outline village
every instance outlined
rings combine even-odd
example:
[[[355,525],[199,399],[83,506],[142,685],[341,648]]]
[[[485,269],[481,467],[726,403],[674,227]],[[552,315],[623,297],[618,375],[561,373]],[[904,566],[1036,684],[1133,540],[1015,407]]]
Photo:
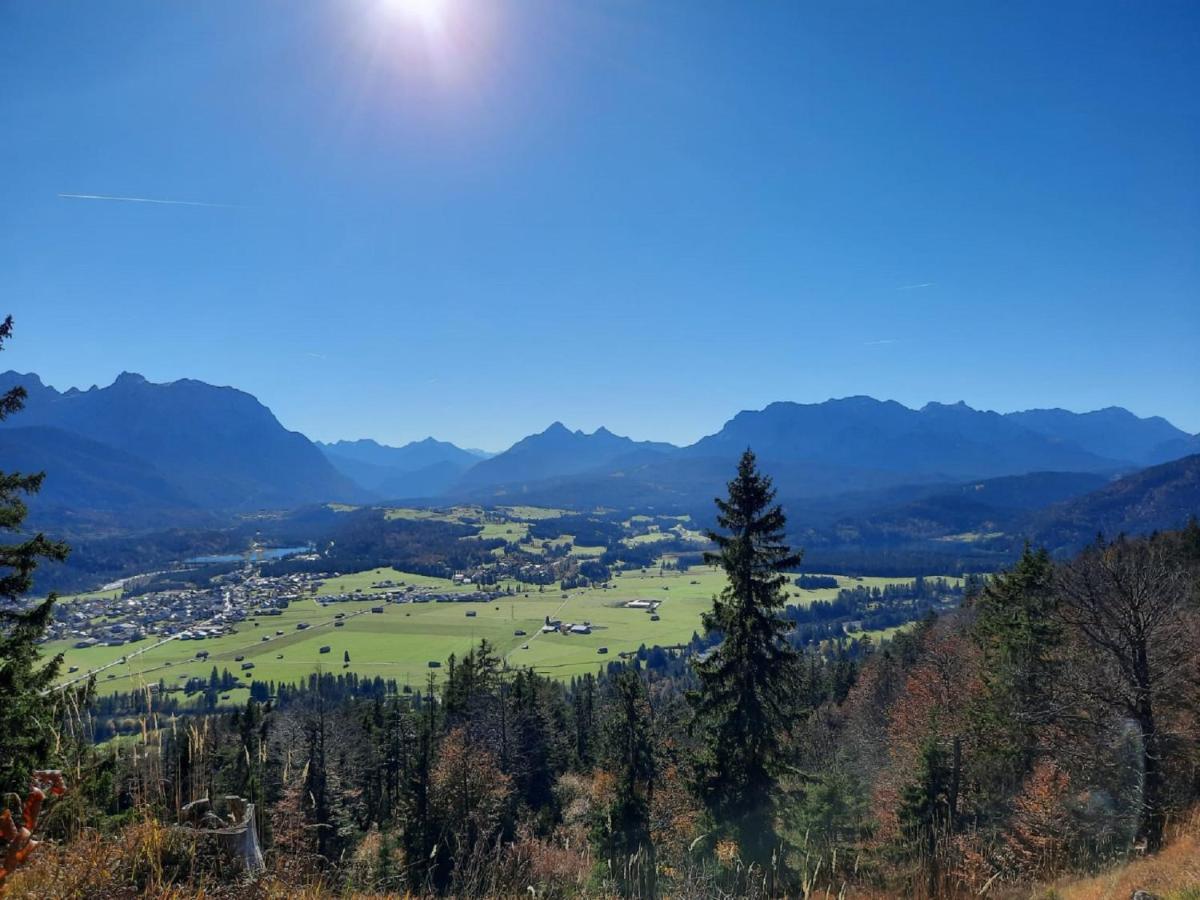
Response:
[[[275,577],[263,576],[251,565],[213,579],[211,587],[134,593],[83,595],[57,606],[45,641],[68,641],[76,650],[99,646],[117,647],[151,638],[201,641],[235,633],[238,624],[250,619],[279,615],[295,601],[312,602],[317,609],[345,602],[402,603],[460,602],[481,603],[499,598],[504,593],[492,585],[472,590],[472,575],[459,573],[452,578],[453,591],[409,584],[402,580],[382,579],[371,584],[369,588],[330,594],[317,594],[326,582],[339,577],[339,573],[293,574]]]

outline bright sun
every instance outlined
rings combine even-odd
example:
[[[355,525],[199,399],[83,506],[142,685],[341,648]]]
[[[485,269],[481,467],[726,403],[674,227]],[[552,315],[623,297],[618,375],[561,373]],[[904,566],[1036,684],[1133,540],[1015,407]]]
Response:
[[[390,10],[412,20],[428,32],[435,33],[443,29],[447,12],[448,0],[384,0],[384,5]]]

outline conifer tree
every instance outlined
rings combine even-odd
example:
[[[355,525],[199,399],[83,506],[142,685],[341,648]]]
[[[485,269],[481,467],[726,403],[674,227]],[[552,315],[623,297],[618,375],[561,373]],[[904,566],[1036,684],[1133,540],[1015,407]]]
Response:
[[[975,600],[978,613],[974,634],[983,654],[981,670],[984,692],[972,713],[980,743],[982,788],[996,791],[1002,796],[1010,794],[1033,768],[1039,735],[1053,716],[1053,698],[1061,666],[1062,625],[1058,618],[1053,565],[1045,549],[1034,551],[1027,545],[1019,562],[986,585]]]
[[[938,896],[940,873],[939,859],[942,843],[951,830],[954,813],[954,780],[953,767],[937,740],[931,738],[922,745],[915,780],[902,791],[898,815],[911,854],[918,862],[926,880],[925,888],[928,896]]]
[[[575,756],[579,765],[585,767],[593,761],[594,754],[593,739],[595,712],[595,677],[590,673],[586,673],[577,684],[573,684],[571,694],[572,698],[573,720],[575,728]]]
[[[428,673],[425,692],[420,708],[421,715],[412,718],[413,738],[410,743],[411,755],[404,763],[404,776],[401,783],[401,818],[403,823],[401,843],[408,866],[408,885],[414,892],[425,888],[430,872],[432,851],[437,844],[431,806],[430,786],[434,762],[437,755],[436,738],[438,723],[435,689],[436,680],[433,673]]]
[[[61,654],[43,662],[38,646],[51,620],[55,598],[54,594],[24,610],[18,601],[33,588],[33,574],[41,560],[61,561],[67,556],[67,545],[47,539],[40,533],[0,547],[0,639],[0,795],[19,792],[23,796],[28,787],[31,771],[47,764],[51,745],[47,702],[42,693],[53,684],[61,666]],[[28,510],[22,498],[39,491],[45,474],[0,473],[0,529],[19,535]],[[21,410],[27,395],[23,387],[17,386],[0,396],[0,421]],[[11,315],[0,324],[0,351],[13,332]]]
[[[616,778],[612,801],[600,812],[592,827],[592,839],[600,857],[605,860],[623,896],[653,896],[655,864],[650,828],[650,813],[655,772],[655,763],[650,731],[650,709],[642,679],[633,670],[624,670],[615,679],[613,703],[604,728],[604,754],[606,766]]]
[[[779,615],[786,602],[786,572],[793,571],[802,559],[784,543],[785,517],[769,477],[759,473],[754,454],[748,449],[741,458],[736,478],[728,484],[728,499],[717,499],[719,527],[724,531],[708,533],[720,550],[705,557],[723,568],[729,581],[703,620],[706,630],[722,635],[722,643],[694,666],[701,687],[692,697],[698,727],[706,745],[697,765],[697,794],[719,830],[735,837],[745,860],[768,868],[775,843],[773,797],[784,758],[782,738],[791,724],[802,674],[800,656],[783,639],[789,626]]]

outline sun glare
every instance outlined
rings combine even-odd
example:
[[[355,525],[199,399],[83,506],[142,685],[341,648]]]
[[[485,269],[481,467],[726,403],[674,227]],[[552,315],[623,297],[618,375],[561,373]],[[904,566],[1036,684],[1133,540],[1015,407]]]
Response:
[[[448,0],[383,0],[383,5],[390,11],[405,18],[418,25],[428,33],[433,34],[441,31],[445,25],[447,12]]]

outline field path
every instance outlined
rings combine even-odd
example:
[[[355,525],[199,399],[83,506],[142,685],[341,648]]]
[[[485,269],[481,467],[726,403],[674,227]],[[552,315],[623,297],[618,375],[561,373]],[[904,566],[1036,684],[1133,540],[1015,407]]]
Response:
[[[550,615],[551,618],[559,618],[563,610],[572,600],[578,598],[569,594]],[[540,629],[525,642],[525,644],[532,644],[535,640],[547,634]],[[535,664],[531,668],[536,672],[553,668],[558,666],[543,665],[539,666]],[[507,663],[509,659],[520,648],[515,645],[504,657]]]
[[[565,607],[570,603],[572,597],[568,595],[549,617],[557,618]],[[529,644],[546,634],[540,628],[535,634],[531,636],[529,641],[523,643]],[[514,646],[504,657],[506,662],[512,654],[516,652],[519,648]]]

